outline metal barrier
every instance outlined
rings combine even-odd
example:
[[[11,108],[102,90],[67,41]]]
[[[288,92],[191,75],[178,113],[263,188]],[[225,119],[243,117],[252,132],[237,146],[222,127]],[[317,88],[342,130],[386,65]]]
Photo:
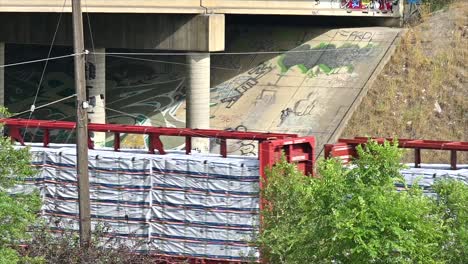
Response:
[[[90,123],[88,127],[88,132],[101,132],[114,133],[114,150],[119,152],[120,146],[120,134],[141,134],[148,135],[150,139],[149,149],[149,153],[155,154],[156,148],[160,154],[165,154],[164,147],[159,136],[173,136],[186,138],[186,153],[189,154],[191,150],[192,137],[207,138],[216,138],[220,140],[221,147],[220,150],[222,156],[226,158],[227,152],[226,139],[247,140],[254,140],[260,143],[266,140],[292,138],[299,137],[295,134],[265,133],[231,131],[204,129],[174,128],[129,125],[107,124],[102,124]],[[24,140],[19,129],[24,128],[36,128],[44,130],[44,135],[43,142],[45,148],[50,144],[50,130],[73,130],[77,127],[75,122],[62,121],[11,119],[0,119],[0,123],[4,123],[8,130],[8,135],[23,145],[24,145]],[[94,145],[90,137],[88,140],[88,147],[94,150]]]
[[[262,170],[262,176],[264,167],[271,166],[281,158],[282,153],[284,153],[288,161],[296,163],[299,169],[306,174],[313,175],[313,168],[315,145],[315,137],[310,137],[298,138],[297,134],[271,133],[247,132],[204,129],[174,128],[142,126],[110,124],[100,124],[90,123],[88,127],[88,132],[105,132],[114,134],[114,140],[113,144],[115,152],[120,150],[120,136],[122,133],[131,134],[143,134],[149,136],[149,153],[154,154],[156,149],[163,156],[166,152],[159,136],[166,136],[185,137],[185,148],[186,154],[191,154],[191,145],[193,137],[204,138],[215,138],[219,140],[220,144],[220,156],[227,157],[227,140],[253,140],[259,143],[259,157]],[[21,133],[21,129],[32,128],[44,130],[43,146],[47,148],[50,143],[50,130],[66,130],[73,131],[76,127],[76,122],[45,120],[5,119],[0,119],[0,123],[4,124],[10,137],[23,145],[25,144],[24,139]],[[90,137],[88,140],[88,147],[94,150],[94,145]]]
[[[450,151],[450,163],[452,171],[457,169],[457,151],[468,151],[468,142],[441,141],[429,140],[402,139],[398,139],[398,147],[401,148],[414,149],[414,162],[416,168],[420,168],[421,160],[421,150],[443,150]],[[364,137],[356,137],[353,139],[339,139],[337,144],[325,144],[325,158],[334,158],[334,157],[342,159],[344,163],[349,163],[352,158],[357,158],[356,146],[366,144],[370,138]],[[393,141],[393,138],[371,138],[382,145],[384,141]]]

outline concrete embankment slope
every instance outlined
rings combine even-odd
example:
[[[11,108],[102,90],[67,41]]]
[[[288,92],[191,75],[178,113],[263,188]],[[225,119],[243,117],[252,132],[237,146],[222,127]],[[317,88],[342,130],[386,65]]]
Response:
[[[226,52],[221,54],[211,53],[211,127],[219,129],[283,132],[317,136],[319,149],[338,134],[344,121],[365,91],[366,84],[384,60],[398,35],[400,29],[378,27],[362,28],[326,28],[310,25],[296,25],[276,26],[272,23],[259,24],[229,24],[226,29]],[[106,58],[106,114],[108,123],[133,124],[173,127],[185,127],[185,82],[187,74],[187,66],[184,53],[179,56],[141,56],[109,54]],[[41,77],[43,68],[40,63],[5,68],[5,102],[11,112],[16,113],[29,109],[34,99],[38,81]],[[43,105],[74,93],[73,84],[73,58],[50,61],[44,75],[42,88],[37,96],[36,105]],[[6,45],[5,63],[18,62],[47,56],[48,46]],[[35,111],[32,118],[38,119],[75,120],[74,101],[70,99]],[[248,141],[228,142],[230,153],[249,155],[256,154],[255,146]],[[122,147],[144,148],[145,143],[144,136],[122,136]],[[53,140],[59,143],[73,142],[73,135],[59,131],[54,131]],[[176,140],[164,138],[166,148],[183,147],[184,138]],[[70,54],[70,48],[54,47],[53,56]],[[27,138],[39,140],[41,135],[31,128],[27,134]],[[106,49],[106,52],[138,52],[142,51]],[[113,138],[110,134],[107,143],[112,144]],[[214,152],[218,145],[212,143]],[[27,113],[19,117],[29,118]]]
[[[234,55],[213,56],[212,66],[237,67],[238,74],[230,78],[226,78],[231,72],[221,69],[213,69],[212,83],[216,84],[212,89],[212,115],[211,124],[213,128],[296,133],[302,135],[313,135],[318,138],[319,153],[323,145],[338,136],[344,121],[349,117],[357,103],[366,92],[366,85],[375,73],[391,52],[391,48],[399,33],[400,29],[378,27],[368,28],[315,29],[293,28],[258,28],[239,30],[238,34],[244,36],[228,41],[232,52],[249,50],[254,47],[263,54],[232,56]],[[244,144],[231,145],[232,151],[248,152],[249,147],[242,149]],[[271,54],[267,51],[288,50],[281,54]],[[224,80],[220,84],[217,80]]]

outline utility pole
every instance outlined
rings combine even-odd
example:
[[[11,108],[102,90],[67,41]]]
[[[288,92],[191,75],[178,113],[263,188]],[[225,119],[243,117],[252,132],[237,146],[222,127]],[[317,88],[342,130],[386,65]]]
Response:
[[[84,248],[88,247],[91,237],[90,201],[89,186],[88,159],[88,116],[87,111],[88,103],[86,100],[85,62],[84,46],[83,25],[81,7],[81,0],[72,0],[73,33],[74,45],[74,53],[77,54],[74,58],[75,74],[75,83],[77,99],[76,103],[77,111],[77,119],[76,126],[77,138],[76,142],[77,146],[77,172],[79,195],[78,193],[79,205],[79,216],[80,220],[79,224],[80,232],[80,245]]]

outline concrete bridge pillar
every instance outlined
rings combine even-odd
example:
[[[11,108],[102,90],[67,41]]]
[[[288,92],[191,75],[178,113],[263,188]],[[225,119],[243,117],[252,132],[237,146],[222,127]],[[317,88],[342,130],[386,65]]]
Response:
[[[99,123],[106,124],[105,100],[106,98],[106,79],[105,48],[97,48],[93,51],[99,54],[90,53],[92,54],[87,55],[87,86],[90,106],[88,113],[89,121],[92,123]],[[103,132],[95,132],[91,137],[96,146],[104,146],[105,144],[106,134]]]
[[[186,91],[187,96],[186,103],[186,125],[188,128],[201,129],[208,129],[210,126],[210,53],[198,53],[187,56],[188,72]],[[192,141],[192,148],[204,153],[209,152],[209,139],[195,138]]]
[[[0,106],[4,106],[5,94],[4,92],[5,88],[4,82],[5,84],[4,72],[5,72],[3,67],[0,67]],[[0,65],[4,66],[3,65],[5,64],[5,43],[1,42],[0,43]]]

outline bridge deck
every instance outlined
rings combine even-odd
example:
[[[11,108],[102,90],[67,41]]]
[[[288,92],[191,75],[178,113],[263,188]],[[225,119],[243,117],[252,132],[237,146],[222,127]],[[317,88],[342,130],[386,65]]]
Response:
[[[281,0],[175,0],[134,0],[130,1],[126,0],[87,0],[82,2],[84,6],[83,11],[87,12],[102,13],[153,13],[202,14],[206,13],[229,14],[247,14],[270,15],[305,15],[360,16],[399,17],[399,6],[395,6],[393,12],[382,7],[380,12],[354,6],[350,3],[346,7],[342,7],[342,0],[321,0],[319,4],[314,0],[293,0],[289,1]],[[71,12],[71,1],[66,1],[65,9],[63,6],[64,0],[0,0],[0,12],[63,12]],[[358,1],[360,3],[367,1]]]

